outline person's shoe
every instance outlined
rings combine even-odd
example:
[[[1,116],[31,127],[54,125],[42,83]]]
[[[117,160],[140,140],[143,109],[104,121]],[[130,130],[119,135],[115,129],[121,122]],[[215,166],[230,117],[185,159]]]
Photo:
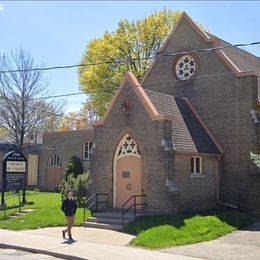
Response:
[[[64,240],[65,238],[65,231],[62,231],[62,234]]]
[[[75,240],[71,237],[69,237],[69,239],[71,242],[75,242]]]

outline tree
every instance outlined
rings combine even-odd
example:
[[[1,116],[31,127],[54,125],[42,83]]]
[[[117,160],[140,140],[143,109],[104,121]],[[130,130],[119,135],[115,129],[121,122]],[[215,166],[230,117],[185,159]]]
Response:
[[[87,101],[78,112],[71,112],[66,115],[60,123],[58,130],[61,131],[77,130],[76,129],[91,127],[93,124],[98,118],[97,114],[96,116],[96,111],[91,101]]]
[[[56,113],[59,113],[61,105],[49,99],[48,100],[39,99],[39,97],[48,95],[46,89],[48,84],[42,70],[33,70],[36,68],[41,68],[35,64],[33,59],[29,53],[22,49],[18,51],[13,51],[9,54],[3,54],[0,58],[0,69],[5,72],[0,73],[0,128],[5,130],[9,136],[19,147],[23,147],[32,137],[41,134],[43,130],[51,127],[50,122],[58,119]]]
[[[74,156],[69,160],[66,170],[65,175],[65,179],[66,179],[71,175],[75,178],[77,178],[78,175],[83,173],[84,171],[81,160],[78,157]]]
[[[171,29],[181,15],[180,11],[172,11],[164,9],[147,17],[131,22],[124,18],[119,22],[117,30],[111,33],[107,32],[100,38],[92,40],[88,44],[82,59],[82,63],[86,64],[99,63],[104,61],[116,63],[100,64],[95,66],[87,66],[79,68],[79,78],[81,89],[87,93],[90,97],[99,116],[103,114],[114,93],[126,71],[130,70],[133,71],[137,78],[141,80],[144,74],[149,68],[151,61],[149,58],[154,55],[157,49],[161,47],[162,43],[169,33]],[[128,59],[129,63],[117,63],[115,61]]]

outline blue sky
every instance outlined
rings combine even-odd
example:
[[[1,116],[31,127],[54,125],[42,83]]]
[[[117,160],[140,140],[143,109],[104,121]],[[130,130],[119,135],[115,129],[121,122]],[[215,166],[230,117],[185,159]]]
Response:
[[[229,42],[234,44],[247,42],[260,41],[259,19],[260,9],[260,2],[254,1],[231,1],[227,2],[221,1],[144,1],[123,2],[117,1],[112,2],[106,1],[78,1],[42,1],[29,2],[18,1],[16,2],[0,1],[0,30],[1,34],[0,45],[0,52],[5,52],[22,46],[31,53],[36,62],[44,62],[46,66],[75,64],[80,62],[83,52],[89,40],[101,36],[106,30],[110,31],[115,29],[119,20],[125,18],[132,20],[146,16],[165,7],[174,10],[186,11],[193,19],[201,24],[212,33]],[[45,73],[50,80],[49,89],[51,93],[56,94],[70,93],[79,91],[77,72],[74,68],[69,70],[58,70]],[[67,99],[67,111],[77,110],[86,97],[82,96],[75,96]],[[246,48],[257,56],[260,56],[260,46]]]

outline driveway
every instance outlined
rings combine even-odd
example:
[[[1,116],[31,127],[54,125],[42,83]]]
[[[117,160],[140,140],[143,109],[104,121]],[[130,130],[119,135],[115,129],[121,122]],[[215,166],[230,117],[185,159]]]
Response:
[[[181,246],[163,250],[163,252],[172,253],[179,255],[191,256],[200,258],[222,260],[238,260],[242,259],[253,260],[260,260],[260,223],[253,225],[253,226],[247,230],[236,231],[232,233],[215,240],[186,246]]]

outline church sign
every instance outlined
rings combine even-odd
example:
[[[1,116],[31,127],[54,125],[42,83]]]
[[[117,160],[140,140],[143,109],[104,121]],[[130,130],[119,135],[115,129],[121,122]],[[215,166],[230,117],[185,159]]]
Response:
[[[16,152],[12,151],[7,154],[3,162],[3,189],[1,189],[5,191],[16,190],[22,190],[25,188],[26,180],[26,164],[27,160],[25,156],[20,152]]]

